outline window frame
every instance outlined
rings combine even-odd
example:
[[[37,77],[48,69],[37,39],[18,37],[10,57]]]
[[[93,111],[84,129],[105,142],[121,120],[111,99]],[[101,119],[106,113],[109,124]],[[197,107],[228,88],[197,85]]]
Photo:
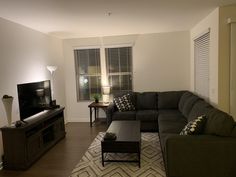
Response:
[[[100,80],[101,80],[102,76],[102,72],[101,59],[101,48],[97,46],[93,46],[89,47],[83,47],[75,48],[73,49],[74,55],[75,72],[76,88],[77,102],[85,102],[93,100],[91,97],[92,97],[91,88],[89,87],[89,93],[90,99],[80,99],[80,89],[81,91],[80,84],[80,76],[81,76],[80,72],[80,68],[77,66],[79,66],[77,54],[77,50],[90,50],[97,49],[99,52],[99,56],[100,70],[100,74],[101,75],[94,74],[96,75],[92,74],[86,74],[83,76],[90,77],[99,77],[100,75]],[[97,94],[102,94],[102,90],[100,87],[101,92]],[[102,82],[100,81],[100,84],[102,88]],[[90,82],[90,78],[89,81],[87,82]],[[91,84],[88,85],[90,86]]]
[[[121,75],[126,75],[124,74],[129,73],[131,79],[130,83],[131,87],[131,90],[122,90],[125,91],[133,91],[134,87],[133,80],[133,44],[127,43],[129,44],[120,44],[96,46],[96,45],[87,46],[75,47],[73,48],[73,52],[75,68],[75,74],[76,86],[76,90],[77,102],[84,102],[93,101],[93,100],[90,94],[90,99],[84,100],[80,99],[80,79],[76,79],[81,76],[80,75],[78,62],[76,59],[76,50],[93,49],[98,49],[100,54],[100,75],[99,75],[101,79],[101,93],[100,93],[102,96],[102,87],[105,86],[109,85],[109,77],[106,59],[106,48],[123,48],[127,47],[131,48],[130,57],[130,62],[131,72],[118,72],[120,73],[124,73]],[[112,85],[111,88],[111,93],[110,93],[112,96]],[[118,75],[119,76],[122,74]],[[104,81],[105,79],[105,83]]]
[[[115,76],[130,75],[130,80],[131,90],[120,90],[120,92],[126,92],[133,91],[133,62],[133,45],[108,45],[104,47],[105,56],[106,68],[105,67],[106,71],[107,79],[108,84],[110,84],[109,77],[110,76]],[[131,52],[130,50],[130,64],[131,68],[130,70],[132,71],[128,72],[118,72],[110,73],[109,75],[109,66],[107,60],[108,60],[106,56],[106,49],[111,49],[113,48],[130,48]],[[121,89],[121,80],[119,77],[119,86]],[[111,86],[111,94],[114,94],[112,87],[112,85],[109,86]],[[121,67],[120,66],[120,58],[119,61],[119,71]]]

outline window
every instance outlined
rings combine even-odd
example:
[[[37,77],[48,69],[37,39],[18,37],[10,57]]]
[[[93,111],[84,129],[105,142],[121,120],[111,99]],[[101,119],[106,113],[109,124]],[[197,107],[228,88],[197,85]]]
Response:
[[[207,99],[209,98],[209,51],[210,35],[210,31],[208,30],[207,32],[194,40],[194,53],[195,71],[195,92],[199,94],[201,96]]]
[[[123,47],[119,48],[107,48],[105,49],[106,61],[106,66],[109,84],[112,88],[112,92],[113,94],[120,91],[131,91],[132,89],[132,48],[130,47]]]
[[[122,91],[132,91],[132,47],[118,47],[116,48],[105,48],[105,51],[100,54],[100,48],[88,49],[75,49],[74,52],[75,61],[77,96],[77,101],[89,100],[93,100],[93,94],[101,94],[102,90],[102,80],[107,83],[111,86],[111,94]]]
[[[88,100],[92,99],[93,94],[100,93],[101,93],[101,76],[100,55],[100,49],[76,49],[75,51],[74,49],[75,61],[76,78],[77,88],[77,100]]]

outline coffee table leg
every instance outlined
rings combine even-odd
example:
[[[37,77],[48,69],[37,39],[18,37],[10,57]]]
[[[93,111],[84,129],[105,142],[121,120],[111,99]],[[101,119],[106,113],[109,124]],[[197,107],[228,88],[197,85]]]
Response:
[[[138,154],[139,166],[140,169],[141,167],[141,162],[140,151]]]
[[[102,165],[104,168],[104,153],[102,151]]]

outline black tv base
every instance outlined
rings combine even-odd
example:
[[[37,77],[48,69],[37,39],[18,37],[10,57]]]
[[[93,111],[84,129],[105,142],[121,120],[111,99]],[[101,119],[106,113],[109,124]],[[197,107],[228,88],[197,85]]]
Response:
[[[48,110],[43,113],[37,116],[32,119],[26,121],[27,123],[22,126],[18,127],[1,127],[2,135],[4,152],[3,161],[3,165],[4,169],[15,170],[24,170],[28,168],[48,150],[54,146],[60,140],[65,137],[66,131],[65,133],[64,116],[64,108],[58,108],[54,109]]]

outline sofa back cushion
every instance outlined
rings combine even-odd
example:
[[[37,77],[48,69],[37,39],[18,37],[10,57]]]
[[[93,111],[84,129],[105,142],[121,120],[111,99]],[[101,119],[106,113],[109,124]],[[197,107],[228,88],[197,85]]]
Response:
[[[166,92],[158,92],[158,109],[178,109],[178,105],[181,97],[186,91],[168,91]]]
[[[209,110],[206,115],[207,115],[207,122],[205,128],[205,134],[209,134],[223,136],[231,136],[233,128],[234,128],[235,123],[233,119],[230,115],[215,108],[213,108]]]
[[[157,93],[155,92],[144,92],[142,93],[137,93],[136,102],[136,109],[139,110],[143,110],[147,109],[145,110],[157,109]]]
[[[190,112],[191,112],[191,110],[195,103],[199,100],[201,100],[201,98],[197,96],[192,93],[187,91],[187,92],[184,93],[180,99],[179,105],[179,109],[182,114],[186,117],[188,117]]]
[[[184,105],[187,99],[191,97],[193,94],[191,92],[187,91],[184,93],[183,94],[180,99],[178,106],[180,111],[182,112]]]
[[[188,118],[187,116],[188,122],[189,122],[193,120],[197,117],[201,116],[202,115],[206,115],[206,114],[209,110],[210,109],[214,108],[208,103],[203,100],[198,100],[193,106],[190,112]]]

